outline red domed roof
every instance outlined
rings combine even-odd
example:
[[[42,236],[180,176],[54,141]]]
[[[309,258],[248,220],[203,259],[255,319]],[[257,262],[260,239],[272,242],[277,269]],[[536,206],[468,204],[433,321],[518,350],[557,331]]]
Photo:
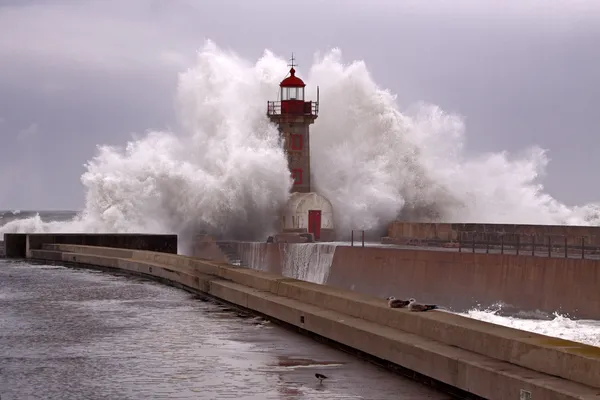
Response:
[[[304,82],[299,78],[295,76],[295,69],[292,67],[290,70],[290,76],[286,78],[280,83],[280,87],[304,87],[306,86]]]

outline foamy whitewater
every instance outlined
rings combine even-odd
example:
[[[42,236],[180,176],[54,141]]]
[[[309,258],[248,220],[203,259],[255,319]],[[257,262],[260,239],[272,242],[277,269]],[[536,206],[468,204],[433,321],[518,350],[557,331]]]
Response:
[[[600,321],[590,320],[574,320],[559,314],[554,314],[551,320],[543,319],[533,319],[501,316],[496,314],[497,310],[490,309],[482,310],[473,309],[465,313],[459,314],[472,318],[487,322],[545,335],[587,344],[600,347]]]
[[[266,101],[278,99],[278,85],[288,72],[287,61],[268,51],[255,63],[223,51],[209,40],[198,54],[196,64],[180,74],[177,99],[180,127],[174,132],[152,131],[130,141],[122,148],[100,146],[81,178],[86,194],[85,210],[72,221],[45,223],[36,217],[11,222],[1,227],[0,232],[133,232],[178,233],[183,238],[198,232],[247,239],[263,239],[272,231],[277,212],[286,202],[292,183],[276,129],[266,118]],[[297,71],[307,84],[307,99],[316,99],[316,86],[320,85],[320,116],[311,129],[312,170],[316,189],[333,202],[337,227],[340,233],[349,235],[351,229],[380,230],[395,218],[472,222],[563,224],[600,224],[600,206],[596,203],[570,209],[546,194],[538,180],[548,162],[545,152],[537,147],[526,150],[518,157],[502,152],[467,159],[462,151],[465,140],[464,125],[460,118],[447,114],[436,106],[421,104],[401,112],[394,95],[376,85],[363,61],[344,63],[340,51],[336,49],[315,58],[310,69]]]

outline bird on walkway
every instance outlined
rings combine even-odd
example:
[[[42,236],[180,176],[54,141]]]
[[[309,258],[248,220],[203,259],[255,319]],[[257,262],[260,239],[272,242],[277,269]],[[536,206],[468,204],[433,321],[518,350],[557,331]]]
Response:
[[[409,305],[409,301],[407,300],[403,300],[397,299],[393,296],[392,296],[385,298],[388,302],[388,307],[393,308],[403,308]]]
[[[328,377],[324,375],[319,373],[315,373],[315,376],[318,380],[319,378],[319,383],[323,384],[322,383],[324,379],[328,379]]]
[[[412,299],[409,299],[408,309],[411,311],[419,312],[423,312],[436,309],[440,308],[436,305],[424,304],[417,303],[415,299],[411,298]]]

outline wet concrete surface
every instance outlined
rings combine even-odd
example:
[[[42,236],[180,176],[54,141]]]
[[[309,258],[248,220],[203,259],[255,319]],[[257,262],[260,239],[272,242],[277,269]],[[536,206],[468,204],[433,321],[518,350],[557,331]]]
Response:
[[[2,400],[27,399],[235,399],[446,399],[450,397],[296,333],[262,320],[210,302],[203,301],[186,292],[145,280],[92,271],[5,261],[0,260],[0,396]],[[313,375],[318,372],[330,377],[322,385]]]

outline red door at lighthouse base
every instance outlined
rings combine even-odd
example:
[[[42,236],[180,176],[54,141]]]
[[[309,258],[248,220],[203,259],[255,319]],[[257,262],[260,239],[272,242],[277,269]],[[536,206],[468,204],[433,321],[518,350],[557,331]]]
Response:
[[[321,210],[308,210],[308,232],[314,235],[315,240],[320,240],[321,224]]]

